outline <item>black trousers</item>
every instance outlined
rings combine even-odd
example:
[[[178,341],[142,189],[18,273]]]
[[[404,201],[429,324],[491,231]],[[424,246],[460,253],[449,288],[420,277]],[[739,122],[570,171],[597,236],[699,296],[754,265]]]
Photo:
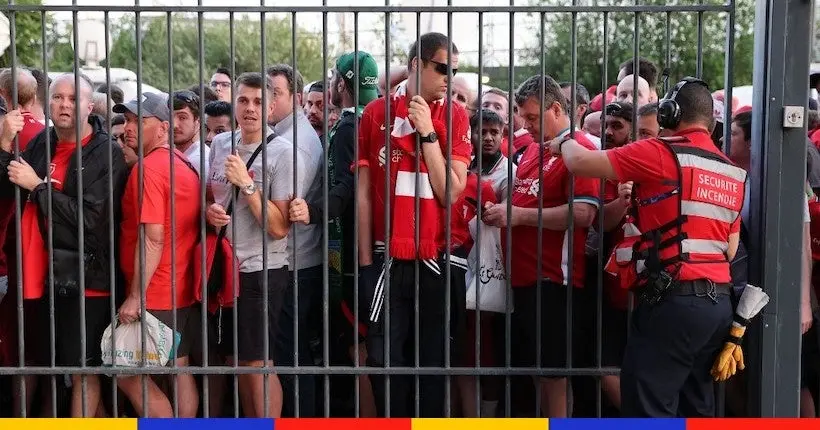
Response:
[[[451,264],[450,333],[445,330],[447,318],[446,265],[443,258],[434,263],[419,262],[419,276],[416,282],[414,261],[392,261],[390,273],[389,298],[378,322],[372,323],[367,333],[368,366],[381,367],[414,367],[417,352],[419,367],[442,367],[447,364],[445,353],[448,342],[450,350],[450,365],[456,363],[460,347],[456,342],[464,339],[465,301],[465,269]],[[390,404],[389,417],[415,417],[415,376],[390,376],[389,393],[386,389],[384,375],[371,375],[371,380],[380,416],[387,416],[386,401]],[[444,417],[446,408],[445,376],[418,375],[419,391],[419,417]],[[389,362],[385,362],[387,341],[390,345]],[[419,305],[418,317],[415,313],[415,301],[417,297]],[[389,311],[389,328],[385,319]],[[418,333],[414,330],[418,322]]]
[[[728,334],[732,319],[732,306],[728,294],[718,295],[715,302],[711,298],[692,295],[676,295],[672,293],[654,307],[641,304],[634,311],[621,372],[622,417],[713,417],[715,413],[714,387],[710,370]]]

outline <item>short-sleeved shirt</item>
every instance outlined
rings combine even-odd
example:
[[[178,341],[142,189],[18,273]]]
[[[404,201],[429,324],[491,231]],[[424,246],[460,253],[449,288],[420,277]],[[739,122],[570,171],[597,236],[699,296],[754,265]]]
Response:
[[[296,150],[299,167],[298,171],[299,179],[294,197],[303,198],[307,201],[314,201],[321,195],[323,180],[322,170],[323,154],[323,144],[307,117],[299,110],[295,115],[289,115],[272,127],[279,140],[284,140]],[[322,264],[321,226],[315,224],[305,225],[301,223],[295,223],[291,225],[287,246],[289,270],[296,270],[318,266]]]
[[[676,158],[663,143],[656,139],[645,139],[617,148],[605,151],[620,182],[633,181],[640,187],[642,195],[649,196],[660,195],[668,190],[669,185],[663,183],[664,180],[678,180],[678,167]],[[698,129],[693,130],[681,130],[677,135],[686,137],[690,140],[691,144],[704,149],[714,147],[710,134]],[[651,225],[662,225],[670,220],[665,218],[663,213],[656,213],[642,219],[640,224]],[[698,279],[698,265],[689,265],[691,270],[681,272],[681,276],[688,274],[680,280]],[[742,217],[738,216],[736,220],[729,224],[727,235],[739,232]],[[713,275],[709,275],[711,280],[715,282],[727,282],[730,278],[727,263],[725,276],[721,275],[719,279],[712,279]]]
[[[538,228],[533,226],[516,226],[512,228],[512,242],[510,251],[513,256],[510,278],[513,287],[533,286],[539,278],[560,284],[583,287],[585,267],[585,246],[589,228],[575,226],[573,231],[542,228],[541,273],[537,273],[538,255]],[[540,166],[540,145],[530,145],[520,159],[517,170],[512,192],[512,205],[524,208],[539,208],[538,192],[540,187],[542,193],[542,208],[553,208],[567,204],[571,200],[576,204],[588,204],[599,208],[600,180],[596,178],[589,178],[577,176],[572,177],[574,184],[574,195],[570,195],[570,174],[562,159],[556,156],[550,156],[548,148],[544,148],[544,164]],[[587,140],[583,132],[575,132],[576,141],[589,149],[594,149],[594,145]],[[502,249],[507,253],[506,234],[502,232]],[[543,186],[541,186],[539,173],[543,169]],[[573,239],[573,247],[569,247],[570,235]],[[568,271],[572,260],[572,274]],[[567,130],[561,136],[568,134]]]
[[[195,248],[199,242],[201,209],[200,200],[200,183],[198,175],[186,162],[182,153],[175,150],[173,190],[171,182],[171,161],[168,147],[154,149],[143,160],[143,191],[139,189],[139,166],[132,169],[127,182],[122,204],[122,214],[120,252],[120,267],[124,274],[129,286],[139,273],[135,273],[135,262],[139,255],[139,224],[162,224],[164,229],[164,240],[160,263],[150,280],[146,279],[146,308],[152,310],[172,310],[172,278],[175,282],[176,309],[189,306],[195,303],[194,287],[190,267],[195,257]],[[171,216],[171,205],[174,201],[174,220]],[[174,269],[170,263],[174,252]],[[173,237],[175,249],[171,247]]]
[[[197,171],[201,178],[207,178],[208,174],[210,159],[210,148],[206,145],[201,143],[198,136],[194,141],[186,150],[184,154],[188,160]],[[200,167],[202,153],[204,153],[204,164]]]
[[[275,239],[269,235],[251,211],[245,198],[241,193],[236,200],[226,234],[232,244],[239,263],[240,272],[251,273],[263,270],[267,263],[267,269],[277,269],[288,265],[287,238]],[[267,188],[267,197],[269,201],[287,201],[293,193],[293,146],[288,140],[277,136],[271,140],[255,159],[249,173],[258,189]],[[234,187],[225,177],[225,160],[231,153],[231,131],[214,136],[211,146],[211,159],[208,183],[215,202],[226,208],[230,202]],[[240,132],[237,131],[234,136],[239,157],[246,163],[262,142],[242,142]],[[267,241],[267,258],[263,263],[263,241]],[[298,175],[302,175],[305,169],[299,159]]]

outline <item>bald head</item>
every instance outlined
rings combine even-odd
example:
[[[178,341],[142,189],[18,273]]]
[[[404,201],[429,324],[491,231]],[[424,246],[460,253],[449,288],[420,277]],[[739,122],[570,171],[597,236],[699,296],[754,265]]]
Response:
[[[459,104],[463,107],[468,108],[474,105],[476,96],[471,89],[468,80],[461,76],[454,76],[451,82],[451,86],[453,102]]]
[[[602,130],[601,124],[602,116],[602,112],[598,111],[597,112],[593,112],[586,115],[583,122],[583,130],[588,133],[597,137],[600,137]]]
[[[76,123],[86,124],[94,106],[93,97],[93,91],[90,83],[82,76],[79,77],[79,81],[80,87],[78,92],[75,85],[75,74],[63,74],[53,80],[50,89],[50,94],[49,107],[53,124],[59,134],[63,130],[70,134],[74,130]]]
[[[637,100],[633,101],[634,83],[635,75],[630,74],[623,78],[618,84],[616,92],[616,101],[621,102],[631,103],[639,108],[642,106],[652,102],[652,94],[648,82],[642,77],[638,76]]]
[[[22,108],[27,109],[36,101],[37,91],[37,81],[30,71],[20,68],[16,69],[17,104]],[[0,74],[0,94],[5,100],[8,106],[13,106],[12,98],[14,86],[12,69],[4,69]]]
[[[72,73],[66,73],[61,75],[60,75],[53,80],[50,86],[50,93],[54,93],[55,88],[59,85],[69,85],[73,88],[75,84],[76,75]],[[90,82],[84,76],[80,75],[79,78],[81,96],[90,101],[93,99],[93,88]]]

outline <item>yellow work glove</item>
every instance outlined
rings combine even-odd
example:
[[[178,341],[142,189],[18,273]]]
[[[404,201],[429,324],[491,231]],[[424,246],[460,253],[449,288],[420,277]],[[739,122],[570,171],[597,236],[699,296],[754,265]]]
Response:
[[[743,370],[745,367],[742,350],[740,342],[745,331],[745,327],[733,325],[730,329],[729,338],[718,356],[710,372],[715,381],[721,382],[727,380],[739,370]]]

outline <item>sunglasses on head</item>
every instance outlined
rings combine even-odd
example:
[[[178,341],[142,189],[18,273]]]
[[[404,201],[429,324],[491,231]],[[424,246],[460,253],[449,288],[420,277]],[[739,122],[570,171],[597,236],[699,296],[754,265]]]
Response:
[[[179,101],[186,103],[193,103],[198,102],[196,94],[191,91],[185,90],[179,91],[174,93],[174,100]]]
[[[448,64],[442,63],[432,60],[427,60],[431,63],[434,64],[434,68],[436,72],[442,75],[447,75],[448,73]],[[452,68],[451,71],[453,76],[457,74],[458,68]]]
[[[604,111],[606,115],[616,114],[620,112],[625,109],[620,105],[615,103],[611,103],[606,105]]]

